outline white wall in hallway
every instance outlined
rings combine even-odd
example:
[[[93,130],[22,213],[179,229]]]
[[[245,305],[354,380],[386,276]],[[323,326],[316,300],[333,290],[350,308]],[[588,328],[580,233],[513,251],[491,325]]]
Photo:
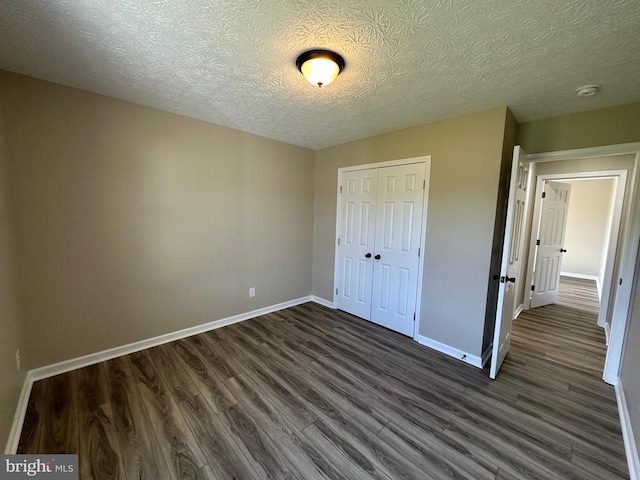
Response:
[[[565,246],[566,252],[562,261],[562,272],[583,276],[596,277],[602,285],[608,245],[615,190],[615,179],[606,179],[591,179],[563,181],[572,185],[566,232]]]

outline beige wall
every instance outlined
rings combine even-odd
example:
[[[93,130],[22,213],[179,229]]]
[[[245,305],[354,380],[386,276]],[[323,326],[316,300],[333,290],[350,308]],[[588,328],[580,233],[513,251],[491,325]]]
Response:
[[[564,247],[567,251],[562,257],[562,272],[591,276],[599,278],[601,263],[606,254],[607,236],[611,219],[615,183],[613,179],[591,179],[587,180],[561,181],[571,185],[571,192],[567,220],[566,234]]]
[[[113,99],[4,72],[0,74],[0,99],[6,106],[10,193],[16,238],[20,296],[32,367],[84,355],[311,294],[313,223],[313,151]],[[248,287],[256,287],[256,298],[248,298]]]
[[[25,368],[19,373],[16,368],[16,350],[21,349],[21,357],[26,356],[22,323],[20,322],[14,273],[13,247],[10,232],[10,217],[6,187],[6,155],[3,116],[3,110],[0,104],[0,449],[5,444],[12,423],[24,377]]]
[[[640,102],[630,104],[530,122],[519,124],[518,141],[527,153],[550,152],[598,146],[640,142]]]
[[[313,294],[331,301],[333,294],[336,212],[337,168],[426,155],[432,156],[428,211],[427,231],[420,334],[473,355],[481,354],[496,211],[507,108],[496,109],[468,115],[320,150],[316,153],[314,219]]]

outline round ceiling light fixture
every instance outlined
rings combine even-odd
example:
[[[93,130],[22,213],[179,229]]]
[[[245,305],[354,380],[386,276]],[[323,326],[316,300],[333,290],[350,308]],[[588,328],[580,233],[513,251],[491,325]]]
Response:
[[[334,81],[340,72],[344,69],[345,65],[344,59],[337,53],[327,50],[310,50],[300,54],[296,61],[296,66],[308,82],[319,87],[328,85]]]
[[[585,85],[577,89],[576,92],[577,95],[583,97],[587,97],[596,95],[599,91],[601,87],[601,85],[593,84],[589,85]]]

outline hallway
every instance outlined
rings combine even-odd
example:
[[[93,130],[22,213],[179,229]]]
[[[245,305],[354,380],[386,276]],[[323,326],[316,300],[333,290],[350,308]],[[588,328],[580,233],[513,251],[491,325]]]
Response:
[[[628,473],[618,415],[614,388],[601,380],[606,352],[604,331],[596,325],[598,310],[598,298],[595,282],[561,276],[560,296],[556,304],[524,311],[513,324],[511,349],[499,376],[499,380],[513,385],[518,392],[516,404],[522,410],[556,426],[573,437],[584,441],[571,444],[571,461],[603,478],[628,478]]]

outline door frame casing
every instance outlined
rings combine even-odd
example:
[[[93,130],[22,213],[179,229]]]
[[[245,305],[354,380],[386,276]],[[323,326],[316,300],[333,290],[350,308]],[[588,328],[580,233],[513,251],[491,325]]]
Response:
[[[338,242],[342,232],[343,218],[341,204],[341,200],[340,187],[342,183],[344,173],[353,171],[417,164],[421,163],[425,165],[425,186],[423,192],[423,207],[421,223],[420,242],[420,255],[418,265],[418,277],[416,293],[415,315],[416,316],[412,338],[417,341],[420,320],[425,257],[426,232],[430,177],[431,155],[372,163],[351,166],[338,168],[338,174],[336,192],[336,224],[334,244],[335,248],[334,261],[333,304],[337,309],[337,300],[336,289],[340,283],[340,274],[338,249],[339,247]]]
[[[613,307],[611,318],[609,344],[606,355],[603,376],[604,381],[615,386],[618,381],[626,336],[633,293],[634,280],[636,276],[636,265],[640,243],[640,149],[636,153],[633,180],[631,187],[632,196],[626,216],[625,230],[621,237],[622,249],[619,262],[620,266],[618,273],[619,278],[623,280],[616,293],[617,297]]]
[[[603,377],[604,381],[612,385],[617,385],[627,327],[629,310],[631,306],[636,262],[640,240],[640,142],[621,144],[534,154],[529,155],[531,162],[543,162],[625,154],[634,154],[635,158],[631,176],[632,180],[629,190],[629,207],[625,216],[626,224],[620,235],[621,244],[619,277],[625,280],[616,293],[611,322],[611,332],[605,362]]]
[[[610,296],[616,254],[620,241],[619,235],[622,217],[623,205],[626,192],[627,178],[627,170],[606,170],[589,172],[552,174],[536,175],[536,189],[530,193],[534,196],[534,209],[531,224],[531,235],[529,247],[523,305],[523,310],[530,310],[531,296],[526,287],[532,285],[534,276],[536,241],[541,219],[541,211],[543,200],[541,195],[546,181],[558,181],[576,179],[614,178],[616,180],[613,212],[611,220],[611,228],[609,234],[609,241],[606,256],[606,265],[602,288],[601,306],[598,317],[598,325],[604,328],[608,311],[608,304]]]

